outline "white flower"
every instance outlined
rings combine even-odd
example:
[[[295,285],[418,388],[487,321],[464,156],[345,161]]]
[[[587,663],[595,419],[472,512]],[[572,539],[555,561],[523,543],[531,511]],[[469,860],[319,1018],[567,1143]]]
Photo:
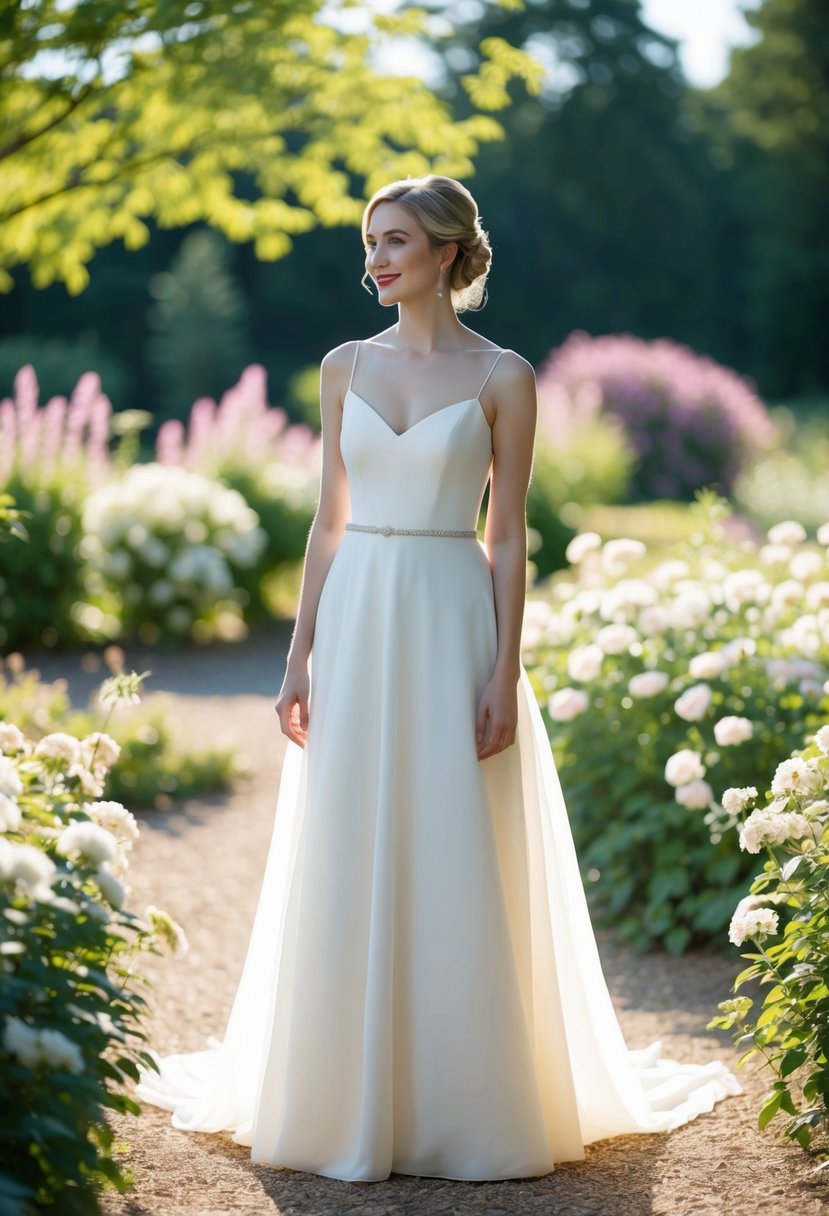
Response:
[[[723,581],[723,600],[730,611],[736,613],[744,604],[765,602],[771,596],[771,587],[762,571],[749,568],[730,572]]]
[[[32,845],[9,841],[0,836],[0,880],[18,884],[35,900],[47,898],[57,870],[54,862],[44,852]]]
[[[829,523],[825,523],[819,527],[816,534],[818,543],[825,546],[829,547]]]
[[[695,656],[689,661],[689,673],[693,678],[702,680],[715,678],[722,674],[729,666],[729,661],[726,655],[721,651],[716,652],[708,651]]]
[[[2,721],[0,724],[0,752],[11,752],[21,750],[25,743],[24,735],[16,725]]]
[[[17,803],[4,794],[0,793],[0,832],[17,831],[20,826],[22,815],[21,809]]]
[[[787,562],[791,559],[792,553],[791,547],[787,545],[773,544],[768,544],[761,547],[759,552],[759,556],[766,565],[782,564]]]
[[[23,792],[23,784],[14,761],[4,756],[0,756],[0,793],[12,799],[16,798]]]
[[[808,819],[800,813],[780,811],[777,802],[768,807],[759,808],[751,812],[741,829],[739,837],[740,848],[749,853],[756,854],[764,847],[784,843],[788,840],[798,840],[809,834],[811,829]]]
[[[686,748],[674,753],[666,763],[664,773],[667,783],[676,787],[687,785],[691,782],[704,777],[706,770],[699,752]]]
[[[812,550],[803,550],[794,555],[789,568],[793,578],[805,582],[824,569],[826,563],[824,557]]]
[[[77,1075],[84,1070],[83,1055],[78,1045],[67,1038],[62,1032],[52,1029],[41,1029],[38,1034],[43,1062],[48,1066],[58,1069],[63,1069]]]
[[[777,768],[771,784],[772,792],[777,796],[789,795],[795,793],[816,793],[821,786],[821,775],[819,770],[811,766],[809,762],[799,757],[794,757],[780,763]]]
[[[81,763],[71,764],[67,771],[67,777],[78,778],[82,794],[89,797],[99,797],[104,791],[104,783],[101,775],[87,768]]]
[[[806,590],[805,599],[806,605],[812,612],[816,611],[826,604],[829,604],[829,581],[823,580],[812,584]]]
[[[61,833],[56,842],[56,849],[63,855],[70,858],[81,857],[86,861],[97,866],[104,862],[112,860],[116,855],[118,850],[117,841],[111,832],[94,822],[80,821],[73,821]]]
[[[744,658],[753,656],[756,652],[757,648],[755,640],[749,637],[738,637],[725,644],[719,652],[728,665],[739,662]]]
[[[61,732],[56,732],[44,736],[36,745],[34,754],[63,760],[69,764],[74,764],[80,760],[80,744],[78,739],[68,734]]]
[[[577,535],[570,541],[565,551],[565,555],[568,562],[573,565],[579,564],[589,553],[594,551],[601,546],[601,537],[596,532],[586,532]]]
[[[640,608],[654,604],[659,596],[656,589],[643,579],[622,579],[613,587],[602,593],[599,606],[599,614],[602,619],[608,621],[627,620],[635,615]]]
[[[759,941],[777,933],[779,925],[779,917],[772,909],[764,908],[738,910],[732,918],[729,929],[729,939],[734,945],[739,946],[748,938]]]
[[[713,790],[707,781],[697,779],[679,787],[675,791],[676,802],[689,809],[703,809],[709,806],[713,800]]]
[[[40,1050],[38,1032],[21,1019],[14,1016],[7,1016],[3,1034],[3,1047],[25,1067],[32,1069],[36,1067],[40,1061]]]
[[[728,814],[735,816],[742,812],[749,801],[757,797],[758,793],[756,787],[732,787],[726,790],[722,797],[722,805]]]
[[[604,654],[600,646],[592,643],[584,646],[575,648],[568,657],[567,670],[570,678],[582,682],[589,682],[597,678],[600,673]]]
[[[121,752],[121,747],[112,737],[104,732],[96,731],[85,737],[81,742],[82,761],[88,768],[92,768],[93,764],[96,769],[100,766],[105,769],[111,768],[119,759]]]
[[[670,625],[670,619],[666,611],[659,604],[645,606],[640,613],[637,623],[639,631],[647,637],[662,636]]]
[[[674,703],[674,708],[677,715],[686,721],[699,721],[705,716],[711,703],[712,695],[710,687],[704,683],[693,685],[687,689],[681,695]]]
[[[669,676],[663,672],[654,670],[639,673],[630,678],[628,685],[628,689],[631,696],[638,699],[653,697],[664,691],[669,682]]]
[[[138,825],[134,815],[121,804],[115,801],[97,801],[90,803],[84,803],[81,808],[99,825],[110,830],[123,841],[130,845],[139,835]]]
[[[123,905],[126,895],[125,887],[119,880],[106,866],[102,865],[95,874],[95,880],[108,903],[119,910]]]
[[[550,717],[553,721],[564,722],[570,721],[587,710],[589,703],[589,698],[585,690],[567,687],[557,691],[549,698],[547,706]]]
[[[814,740],[818,747],[824,755],[829,755],[829,724],[821,727],[814,736]]]
[[[666,591],[679,580],[687,577],[690,573],[690,568],[687,562],[679,559],[671,559],[661,563],[652,570],[650,576],[652,583],[662,591]]]
[[[621,622],[610,624],[601,628],[596,636],[596,642],[605,654],[616,655],[625,653],[639,638],[637,631],[630,625]]]
[[[795,545],[803,542],[806,538],[806,530],[798,521],[788,520],[779,523],[770,528],[767,534],[769,541],[774,544]]]
[[[750,719],[737,716],[725,716],[714,724],[714,733],[717,744],[721,746],[729,746],[736,745],[750,739],[753,734],[753,725]]]
[[[6,1050],[17,1058],[25,1067],[33,1069],[43,1065],[57,1069],[62,1069],[77,1074],[84,1070],[83,1056],[79,1047],[60,1031],[48,1028],[36,1029],[17,1017],[9,1016],[4,1027],[3,1044]]]
[[[711,598],[703,587],[693,587],[682,591],[675,599],[670,607],[671,619],[676,628],[686,630],[699,628],[708,618],[712,610]]]
[[[603,569],[612,576],[617,576],[623,573],[630,562],[644,556],[647,552],[646,547],[640,540],[629,538],[620,538],[607,541],[602,548],[601,559]]]

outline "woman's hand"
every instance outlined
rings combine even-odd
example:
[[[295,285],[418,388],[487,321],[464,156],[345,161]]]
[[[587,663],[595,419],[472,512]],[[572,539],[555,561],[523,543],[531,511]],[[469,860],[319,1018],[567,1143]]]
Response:
[[[302,748],[306,746],[309,721],[309,706],[310,680],[307,667],[287,670],[275,705],[275,709],[280,721],[282,733]]]
[[[485,688],[480,700],[476,722],[476,739],[478,761],[491,756],[507,748],[515,742],[517,725],[517,679],[509,679],[505,675],[495,674]]]

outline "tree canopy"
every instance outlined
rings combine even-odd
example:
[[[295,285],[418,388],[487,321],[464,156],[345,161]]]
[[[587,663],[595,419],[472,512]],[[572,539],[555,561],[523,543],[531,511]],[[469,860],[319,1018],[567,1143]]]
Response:
[[[98,248],[118,239],[135,250],[149,239],[149,220],[164,228],[204,222],[238,242],[252,242],[258,259],[277,260],[290,250],[293,237],[314,227],[357,223],[362,210],[361,196],[391,178],[427,172],[467,175],[479,146],[503,135],[493,113],[509,104],[508,84],[519,77],[533,93],[539,90],[543,68],[497,35],[481,41],[478,69],[463,76],[471,111],[461,121],[421,79],[377,70],[378,52],[391,39],[416,36],[438,39],[446,23],[422,8],[381,15],[347,0],[338,4],[307,0],[30,0],[0,10],[0,290],[12,289],[11,267],[27,263],[38,288],[59,279],[75,294],[88,284],[87,265]],[[518,8],[522,0],[498,0],[496,7]]]

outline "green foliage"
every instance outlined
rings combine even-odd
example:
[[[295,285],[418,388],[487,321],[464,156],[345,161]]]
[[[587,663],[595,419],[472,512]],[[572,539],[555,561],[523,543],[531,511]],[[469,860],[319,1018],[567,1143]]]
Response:
[[[800,421],[791,409],[780,407],[771,413],[778,430],[779,441],[777,446],[754,462],[737,482],[734,495],[736,503],[762,527],[767,528],[783,516],[797,520],[812,532],[829,519],[829,432],[825,412],[817,412]]]
[[[157,302],[148,316],[153,331],[147,346],[147,358],[160,389],[160,417],[183,417],[197,398],[206,395],[217,397],[238,378],[242,370],[251,360],[246,303],[230,271],[227,245],[217,234],[205,230],[192,233],[183,242],[169,271],[154,277],[150,285]]]
[[[546,718],[595,915],[637,946],[661,945],[674,952],[721,935],[742,885],[752,872],[750,860],[736,850],[712,786],[742,786],[786,756],[829,707],[825,682],[829,673],[826,555],[798,539],[766,547],[728,542],[718,517],[728,510],[719,500],[705,499],[694,510],[695,530],[689,539],[652,557],[641,542],[623,538],[604,543],[591,532],[577,536],[567,551],[575,566],[569,578],[554,579],[546,597],[529,601],[523,642],[533,685]]]
[[[745,244],[738,271],[747,336],[745,357],[769,393],[814,391],[829,384],[829,361],[823,321],[829,310],[829,248],[825,239],[826,200],[829,189],[829,25],[823,0],[766,0],[743,15],[760,37],[753,45],[733,49],[728,77],[703,100],[703,122],[720,160],[728,167],[740,208]]]
[[[127,856],[138,831],[134,817],[119,803],[88,801],[90,781],[101,789],[116,745],[102,732],[81,742],[61,733],[45,736],[36,747],[13,723],[1,722],[0,771],[2,830],[0,838],[0,952],[3,982],[0,986],[0,1195],[6,1212],[24,1213],[54,1209],[71,1216],[93,1216],[100,1211],[99,1196],[106,1187],[126,1191],[130,1182],[116,1162],[107,1113],[140,1114],[140,1107],[129,1092],[140,1065],[155,1066],[143,1047],[147,984],[137,965],[137,955],[170,947],[178,953],[186,951],[186,938],[167,914],[148,906],[143,919],[125,907]]]
[[[108,729],[120,748],[120,755],[109,770],[108,783],[111,796],[139,807],[167,809],[173,800],[228,787],[240,774],[239,764],[232,749],[213,746],[195,748],[175,738],[169,708],[163,701],[113,718]],[[73,708],[63,682],[44,683],[36,669],[27,668],[21,654],[9,654],[0,663],[0,720],[14,722],[33,740],[59,731],[82,739],[101,727],[100,707]]]
[[[20,509],[28,512],[26,526],[27,538],[24,543],[0,546],[0,643],[4,648],[28,645],[51,646],[76,640],[78,635],[72,625],[72,606],[82,593],[81,567],[78,561],[77,549],[81,536],[81,505],[84,485],[71,474],[54,478],[52,484],[33,487],[15,474],[5,485]]]
[[[750,952],[742,955],[749,965],[734,979],[735,994],[749,981],[759,986],[762,998],[759,1011],[750,997],[734,997],[718,1004],[722,1015],[709,1021],[709,1029],[732,1029],[737,1047],[744,1050],[740,1064],[760,1055],[776,1078],[759,1111],[758,1126],[765,1129],[780,1112],[789,1116],[781,1130],[784,1138],[808,1147],[816,1131],[829,1129],[829,884],[827,880],[827,846],[829,838],[829,725],[819,731],[817,743],[798,753],[793,774],[779,769],[763,802],[772,800],[767,808],[755,809],[744,820],[744,812],[758,800],[755,788],[742,804],[741,845],[767,854],[768,859],[733,915],[730,937],[737,946],[750,943]]]
[[[527,503],[527,523],[539,536],[539,545],[530,555],[540,578],[566,565],[565,549],[574,532],[573,517],[580,513],[580,509],[599,502],[615,503],[624,497],[633,463],[633,454],[621,431],[610,422],[597,418],[572,427],[553,444],[545,435],[539,435],[536,445],[532,476]]]
[[[171,0],[163,5],[141,0],[127,8],[43,0],[35,6],[5,6],[0,27],[0,109],[3,113],[0,190],[0,268],[28,263],[37,287],[60,279],[75,294],[89,281],[86,266],[96,249],[116,239],[137,250],[150,238],[149,220],[168,228],[204,221],[234,241],[252,242],[258,259],[279,259],[290,250],[293,237],[318,225],[356,224],[363,205],[353,194],[355,178],[370,192],[387,179],[429,171],[466,175],[481,142],[501,137],[499,122],[479,110],[498,110],[508,103],[506,85],[517,77],[536,90],[541,68],[494,37],[481,43],[484,65],[463,83],[479,111],[455,122],[445,102],[419,78],[381,75],[372,67],[377,50],[394,36],[426,35],[428,14],[420,9],[382,15],[363,10],[361,32],[344,32],[342,13],[315,0],[274,0],[272,4],[230,8],[216,0]],[[7,291],[13,283],[6,269],[0,283]]]

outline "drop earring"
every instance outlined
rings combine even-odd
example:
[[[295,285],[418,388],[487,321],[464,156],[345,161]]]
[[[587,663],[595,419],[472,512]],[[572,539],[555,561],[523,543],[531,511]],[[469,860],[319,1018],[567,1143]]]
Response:
[[[444,294],[443,287],[443,276],[442,271],[439,277],[439,281],[437,293],[437,298],[443,298]]]

